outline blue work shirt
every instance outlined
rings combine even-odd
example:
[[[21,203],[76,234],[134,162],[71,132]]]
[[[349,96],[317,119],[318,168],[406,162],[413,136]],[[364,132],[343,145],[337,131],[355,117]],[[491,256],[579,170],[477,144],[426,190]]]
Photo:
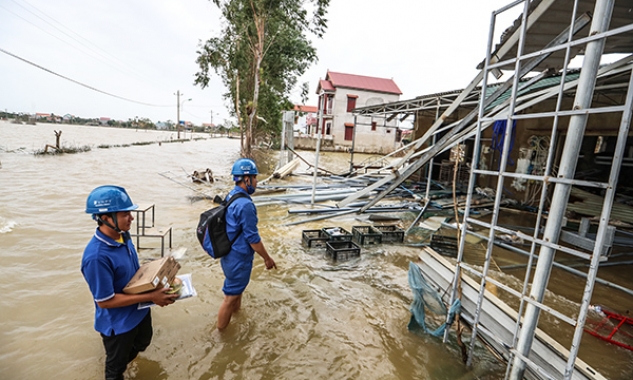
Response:
[[[223,290],[228,295],[236,295],[242,293],[249,281],[255,252],[250,244],[255,244],[261,241],[257,226],[258,221],[257,210],[251,198],[245,190],[237,186],[228,194],[228,199],[238,192],[242,192],[246,196],[236,199],[228,208],[226,214],[226,227],[228,238],[232,241],[239,232],[239,235],[233,244],[230,252],[225,256],[221,258],[221,263],[226,279]]]
[[[148,313],[149,309],[138,310],[138,304],[115,308],[101,308],[97,303],[109,300],[114,297],[116,293],[123,293],[123,289],[140,267],[137,253],[128,233],[123,243],[117,242],[104,234],[97,228],[95,234],[86,247],[83,254],[81,266],[81,271],[91,291],[95,304],[95,318],[94,329],[107,336],[116,335],[130,331],[139,324]]]

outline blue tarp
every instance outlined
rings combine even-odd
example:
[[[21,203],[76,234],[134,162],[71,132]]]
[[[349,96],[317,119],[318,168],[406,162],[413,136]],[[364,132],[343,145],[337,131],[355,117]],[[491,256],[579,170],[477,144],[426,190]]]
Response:
[[[503,153],[503,148],[505,137],[506,132],[507,120],[496,120],[493,126],[493,131],[491,144],[491,148],[495,151],[499,151],[499,160],[498,169],[500,166],[501,160]],[[510,135],[510,141],[508,150],[508,154],[513,150],[515,140],[516,132],[516,121],[513,121],[512,128]],[[508,165],[514,166],[514,161],[508,156]]]

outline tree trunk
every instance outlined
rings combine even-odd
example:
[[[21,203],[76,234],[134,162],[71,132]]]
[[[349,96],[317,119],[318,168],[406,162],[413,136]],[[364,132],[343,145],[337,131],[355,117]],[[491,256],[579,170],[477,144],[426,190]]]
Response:
[[[59,132],[55,131],[54,132],[56,136],[56,147],[59,151],[60,147],[60,138],[62,133],[61,129]]]
[[[252,48],[255,60],[254,85],[252,106],[249,115],[249,120],[247,136],[246,157],[252,158],[251,148],[253,143],[253,126],[255,121],[255,117],[257,113],[260,79],[260,73],[261,63],[263,59],[264,51],[265,27],[265,17],[258,14],[256,9],[253,5],[254,21],[257,33],[257,40]]]
[[[239,70],[236,77],[236,90],[235,105],[237,121],[239,127],[240,133],[240,141],[241,147],[240,152],[243,157],[244,154],[244,132],[239,103],[240,95],[239,97],[240,92],[239,87],[240,89]]]

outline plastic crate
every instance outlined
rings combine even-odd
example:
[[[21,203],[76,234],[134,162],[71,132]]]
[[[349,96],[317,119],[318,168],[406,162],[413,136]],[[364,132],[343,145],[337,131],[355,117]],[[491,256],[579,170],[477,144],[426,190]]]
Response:
[[[302,243],[304,247],[311,248],[326,248],[326,243],[329,239],[328,234],[327,236],[323,230],[304,230],[302,233]]]
[[[367,245],[382,244],[382,233],[377,229],[371,226],[352,226],[352,241],[360,245]]]
[[[351,241],[328,241],[326,244],[326,255],[336,261],[342,261],[349,260],[355,258],[360,257],[360,253],[361,249],[358,245]]]
[[[382,243],[401,243],[404,241],[404,237],[405,231],[397,226],[389,225],[382,226],[376,225],[378,226],[373,226],[382,233]]]
[[[433,234],[431,237],[430,247],[434,250],[440,254],[445,256],[456,257],[458,249],[458,242],[456,237],[442,235],[440,234]]]
[[[328,237],[330,241],[347,241],[351,242],[353,237],[351,233],[345,229],[341,227],[326,227],[321,229]]]

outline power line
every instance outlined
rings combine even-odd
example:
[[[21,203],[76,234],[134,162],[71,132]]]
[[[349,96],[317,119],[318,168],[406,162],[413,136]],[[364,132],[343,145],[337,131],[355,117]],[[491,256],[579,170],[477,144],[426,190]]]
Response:
[[[100,93],[119,99],[138,104],[155,107],[174,107],[171,105],[161,105],[151,104],[134,100],[113,94],[107,92],[96,88],[78,81],[57,73],[51,70],[18,56],[0,48],[0,52],[4,53],[15,58],[49,73],[94,91]]]
[[[139,78],[138,74],[132,67],[128,66],[126,70],[130,67],[131,71],[124,72],[107,61],[114,61],[92,47],[74,37],[58,27],[49,22],[25,7],[14,0],[12,0],[15,4],[55,29],[84,47],[95,53],[104,59],[101,59],[87,52],[51,33],[32,22],[19,15],[3,6],[0,6],[17,17],[55,38],[65,43],[84,54],[105,64],[122,73]],[[116,60],[118,65],[121,61],[115,57],[101,49],[90,41],[72,30],[26,1],[22,0],[26,4],[27,4],[41,14],[50,19],[72,33]]]

